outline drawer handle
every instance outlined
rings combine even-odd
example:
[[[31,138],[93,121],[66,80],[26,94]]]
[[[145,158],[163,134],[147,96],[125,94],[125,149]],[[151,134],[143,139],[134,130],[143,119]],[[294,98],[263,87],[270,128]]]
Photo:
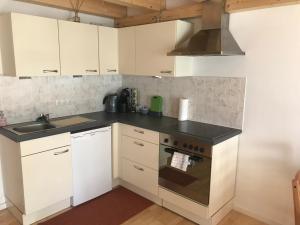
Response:
[[[162,74],[171,74],[173,72],[169,70],[164,70],[159,72]]]
[[[115,69],[108,69],[107,72],[117,72],[117,70]]]
[[[134,164],[134,168],[140,171],[144,171],[144,169],[135,165]]]
[[[87,69],[86,72],[97,72],[99,70],[95,70]]]
[[[43,70],[43,73],[58,73],[58,70]]]
[[[60,152],[55,152],[54,155],[59,155],[64,154],[68,152],[69,152],[69,150],[65,150]]]
[[[134,129],[135,132],[142,134],[144,134],[144,131],[140,130]]]
[[[134,141],[136,142],[133,143],[139,146],[144,147],[144,144],[139,142]]]

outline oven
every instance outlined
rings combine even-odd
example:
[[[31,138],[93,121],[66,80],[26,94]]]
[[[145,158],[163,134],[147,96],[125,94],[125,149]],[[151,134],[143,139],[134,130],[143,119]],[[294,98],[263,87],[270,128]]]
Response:
[[[198,203],[208,206],[209,202],[211,171],[211,158],[212,146],[201,142],[195,138],[184,134],[176,135],[170,135],[162,133],[160,135],[159,166],[159,185],[164,188]]]

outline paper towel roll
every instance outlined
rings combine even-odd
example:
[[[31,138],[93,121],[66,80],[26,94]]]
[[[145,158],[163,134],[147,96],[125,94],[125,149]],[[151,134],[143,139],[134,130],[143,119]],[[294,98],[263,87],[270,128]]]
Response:
[[[188,109],[189,99],[183,98],[181,98],[179,104],[179,113],[178,120],[180,121],[184,121],[188,119]]]

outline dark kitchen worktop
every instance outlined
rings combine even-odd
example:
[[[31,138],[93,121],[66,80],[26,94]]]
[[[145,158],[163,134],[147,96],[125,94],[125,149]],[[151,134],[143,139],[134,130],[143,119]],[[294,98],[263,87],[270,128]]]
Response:
[[[179,134],[181,133],[193,136],[206,143],[215,145],[230,138],[240,134],[241,130],[225,127],[202,123],[198,122],[188,121],[181,122],[174,118],[168,117],[163,117],[159,118],[141,115],[136,113],[116,113],[96,112],[94,113],[80,114],[80,116],[95,120],[94,121],[71,126],[46,130],[20,135],[15,134],[0,127],[0,133],[16,142],[20,142],[67,132],[77,132],[83,130],[110,125],[113,123],[118,122],[151,130],[164,133],[173,134]]]

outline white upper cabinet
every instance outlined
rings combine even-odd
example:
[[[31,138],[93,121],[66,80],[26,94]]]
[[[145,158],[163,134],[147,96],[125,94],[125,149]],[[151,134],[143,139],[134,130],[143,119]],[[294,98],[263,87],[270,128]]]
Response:
[[[97,26],[93,25],[72,22],[66,21],[59,21],[59,35],[60,49],[61,71],[61,75],[99,75],[98,44],[98,30]]]
[[[21,76],[86,75],[112,74],[160,76],[192,76],[193,57],[180,56],[167,56],[167,53],[174,49],[177,45],[190,36],[193,31],[193,24],[180,20],[137,26],[117,29],[117,28],[106,27],[27,15],[16,13],[10,13],[0,16],[0,43],[2,70],[4,75]]]
[[[192,58],[180,56],[167,56],[167,53],[174,49],[176,45],[186,39],[193,31],[193,25],[187,22],[176,20],[178,21],[172,21],[152,24],[137,26],[135,31],[136,45],[135,49],[136,53],[135,60],[136,58],[136,69],[135,73],[138,75],[147,75],[151,76],[155,75],[166,76],[188,76],[192,75]]]
[[[3,75],[24,76],[60,75],[59,46],[57,20],[46,18],[15,13],[1,15],[0,26],[0,43],[2,58]]]
[[[118,43],[118,29],[114,28],[108,27],[99,26],[99,56],[100,74],[119,74],[119,67],[118,48],[119,44]]]
[[[119,66],[120,74],[130,75],[134,75],[135,73],[135,49],[136,51],[135,42],[135,27],[128,27],[124,28],[120,28],[119,31]]]

